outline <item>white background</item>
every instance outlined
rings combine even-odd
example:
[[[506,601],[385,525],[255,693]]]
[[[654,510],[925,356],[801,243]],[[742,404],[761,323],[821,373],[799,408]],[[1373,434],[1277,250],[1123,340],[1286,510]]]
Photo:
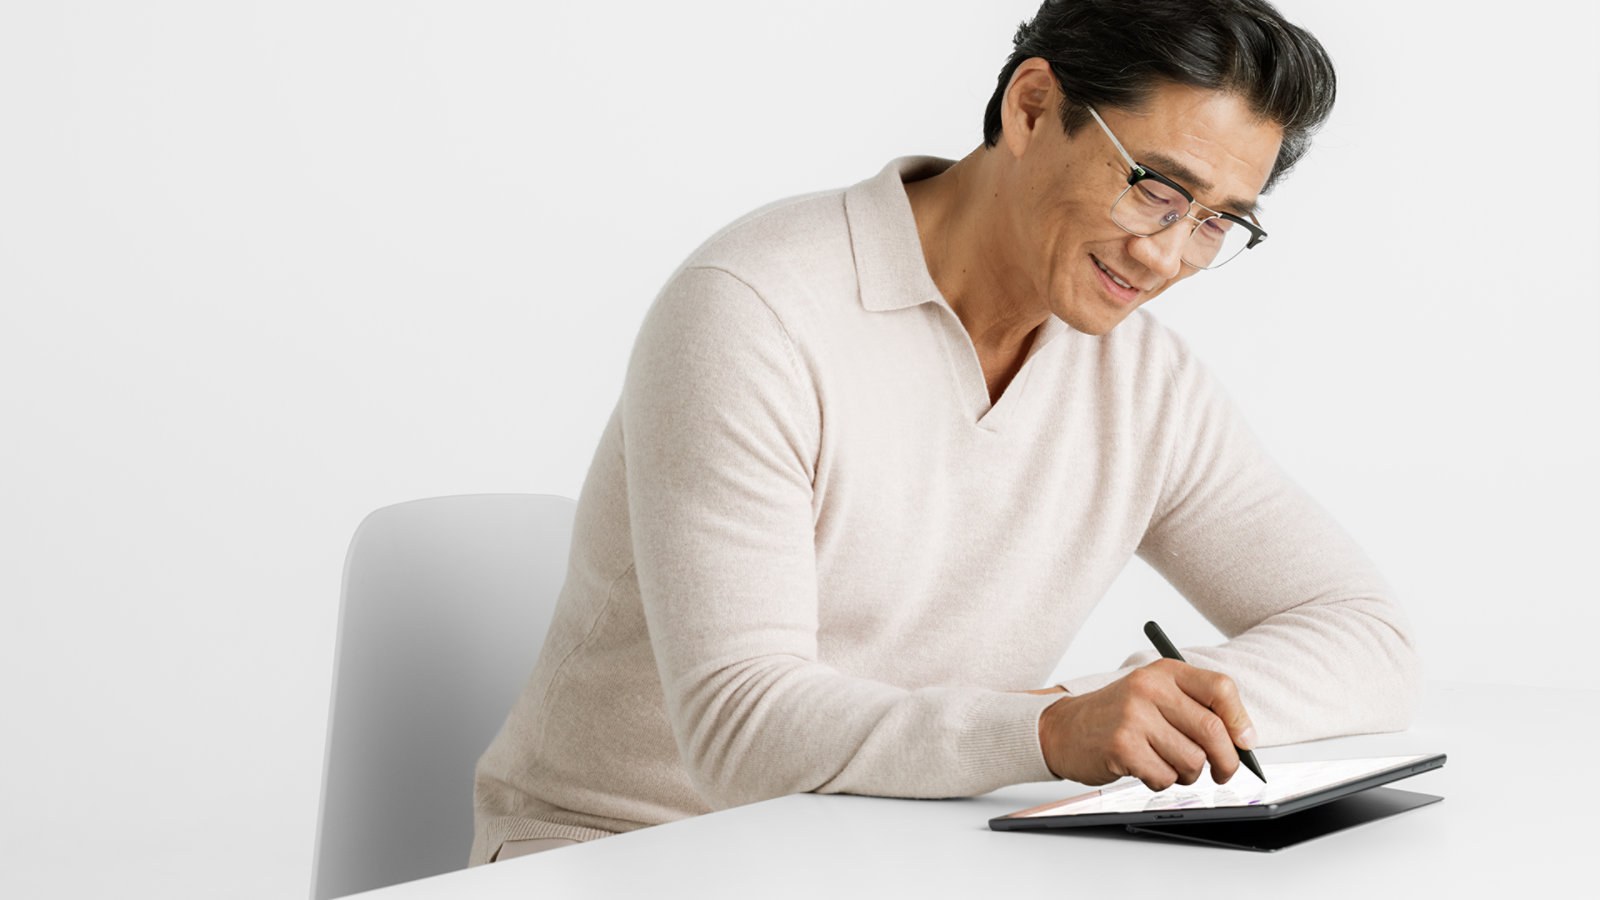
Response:
[[[307,891],[342,559],[351,530],[374,507],[439,494],[518,491],[576,494],[646,305],[682,256],[729,219],[777,197],[857,182],[904,153],[962,156],[979,144],[983,102],[1032,2],[618,2],[602,5],[464,2],[102,2],[7,3],[0,16],[0,676],[6,725],[0,747],[0,895],[300,896]],[[1275,240],[1233,268],[1199,276],[1152,307],[1211,361],[1274,453],[1364,544],[1402,592],[1433,678],[1600,687],[1588,648],[1600,624],[1594,580],[1600,309],[1600,87],[1594,6],[1532,0],[1501,16],[1439,15],[1476,4],[1283,0],[1285,12],[1320,35],[1340,67],[1340,104],[1312,154],[1263,207]],[[1143,644],[1137,624],[1157,616],[1181,644],[1218,636],[1137,563],[1064,659],[1062,674],[1110,667]]]

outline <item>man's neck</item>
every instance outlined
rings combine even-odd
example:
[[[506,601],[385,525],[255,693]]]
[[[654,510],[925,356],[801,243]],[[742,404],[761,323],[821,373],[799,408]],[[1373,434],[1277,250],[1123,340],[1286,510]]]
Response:
[[[933,281],[968,333],[983,369],[992,401],[997,399],[1024,363],[1039,327],[1049,318],[1049,310],[1039,303],[1031,286],[1014,283],[1020,268],[1008,263],[1007,223],[996,197],[1000,195],[985,159],[986,150],[981,147],[938,175],[905,185],[917,226],[925,260]]]

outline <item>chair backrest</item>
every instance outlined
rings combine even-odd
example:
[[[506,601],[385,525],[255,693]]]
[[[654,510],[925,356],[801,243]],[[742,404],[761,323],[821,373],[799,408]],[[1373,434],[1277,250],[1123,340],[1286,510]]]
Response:
[[[312,885],[312,900],[323,900],[466,867],[473,836],[473,766],[501,726],[537,659],[566,570],[575,503],[557,496],[498,494],[431,498],[385,507],[370,514],[357,528],[346,558]]]

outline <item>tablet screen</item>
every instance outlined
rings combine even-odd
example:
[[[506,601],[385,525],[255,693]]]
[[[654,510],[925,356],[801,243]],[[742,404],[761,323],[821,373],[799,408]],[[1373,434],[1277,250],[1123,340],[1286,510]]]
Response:
[[[1136,779],[1125,779],[1104,788],[1054,803],[1010,815],[1005,818],[1016,819],[1050,816],[1066,816],[1254,806],[1276,803],[1388,769],[1427,759],[1423,756],[1356,759],[1274,764],[1263,768],[1271,781],[1264,784],[1243,767],[1227,785],[1214,785],[1203,775],[1201,781],[1189,786],[1176,785],[1160,792],[1152,791]]]

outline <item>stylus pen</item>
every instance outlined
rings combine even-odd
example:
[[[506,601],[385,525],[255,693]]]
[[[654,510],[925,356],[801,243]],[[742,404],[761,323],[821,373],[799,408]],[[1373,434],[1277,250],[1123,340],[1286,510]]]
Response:
[[[1178,650],[1170,641],[1156,622],[1150,621],[1144,625],[1144,632],[1163,657],[1181,662],[1186,662]],[[1242,763],[1265,784],[1266,778],[1252,750],[1241,749],[1235,746]]]

